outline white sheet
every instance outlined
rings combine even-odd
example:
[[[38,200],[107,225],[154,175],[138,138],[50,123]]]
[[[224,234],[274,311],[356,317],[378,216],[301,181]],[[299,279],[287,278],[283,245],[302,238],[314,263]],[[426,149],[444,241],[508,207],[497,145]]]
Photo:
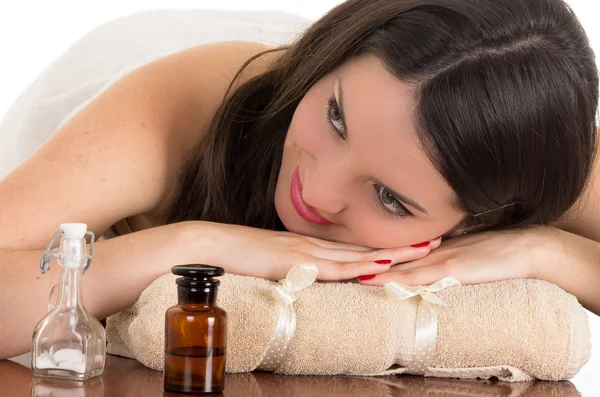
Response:
[[[157,10],[138,13],[109,22],[93,30],[79,40],[44,71],[19,97],[9,109],[0,124],[0,179],[8,174],[45,142],[63,121],[87,103],[104,88],[124,74],[149,61],[182,49],[209,42],[235,40],[248,40],[273,45],[289,43],[311,22],[303,17],[276,11],[250,11],[242,12],[203,10]]]

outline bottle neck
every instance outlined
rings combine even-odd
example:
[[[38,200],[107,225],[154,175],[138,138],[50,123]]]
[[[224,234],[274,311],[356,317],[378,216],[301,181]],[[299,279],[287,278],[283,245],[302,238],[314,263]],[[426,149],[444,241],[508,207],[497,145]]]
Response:
[[[193,287],[189,287],[178,285],[178,305],[191,305],[214,306],[216,301],[217,291],[217,287],[205,287],[199,288]]]
[[[60,293],[58,303],[59,306],[69,308],[75,308],[82,305],[82,294],[81,283],[82,269],[87,259],[86,244],[85,239],[67,238],[63,238],[61,241],[58,261],[61,268],[61,272]]]
[[[61,272],[60,293],[58,303],[60,307],[72,309],[82,305],[81,276],[81,268],[70,268],[62,267]]]

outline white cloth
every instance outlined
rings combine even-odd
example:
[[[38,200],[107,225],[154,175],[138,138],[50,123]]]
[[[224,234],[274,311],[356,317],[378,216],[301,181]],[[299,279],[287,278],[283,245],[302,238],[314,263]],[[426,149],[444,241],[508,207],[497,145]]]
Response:
[[[152,60],[189,47],[210,42],[236,40],[254,41],[272,45],[289,43],[303,30],[310,25],[310,21],[302,17],[277,11],[245,11],[239,12],[207,10],[156,10],[141,12],[103,24],[80,39],[46,69],[16,100],[0,123],[0,179],[8,174],[43,144],[62,123],[115,80],[137,67]]]

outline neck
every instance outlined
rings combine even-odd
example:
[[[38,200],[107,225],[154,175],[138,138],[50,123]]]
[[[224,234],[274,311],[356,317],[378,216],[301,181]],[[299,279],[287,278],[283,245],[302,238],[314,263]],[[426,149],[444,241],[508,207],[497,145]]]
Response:
[[[178,286],[178,300],[180,305],[214,305],[216,298],[216,288],[197,288]]]
[[[72,309],[82,305],[82,295],[80,283],[81,277],[81,268],[71,268],[61,267],[61,275],[60,294],[58,303],[60,307],[64,307]]]

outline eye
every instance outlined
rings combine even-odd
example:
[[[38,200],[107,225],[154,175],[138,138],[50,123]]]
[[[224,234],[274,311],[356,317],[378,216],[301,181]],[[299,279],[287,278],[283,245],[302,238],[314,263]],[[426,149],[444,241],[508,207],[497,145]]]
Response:
[[[410,215],[412,215],[400,201],[386,188],[384,186],[376,185],[375,187],[377,194],[378,198],[378,202],[385,211],[392,216],[397,217],[404,218]]]
[[[346,139],[344,120],[340,109],[334,96],[328,100],[327,105],[326,111],[327,119],[336,132],[342,139]]]

